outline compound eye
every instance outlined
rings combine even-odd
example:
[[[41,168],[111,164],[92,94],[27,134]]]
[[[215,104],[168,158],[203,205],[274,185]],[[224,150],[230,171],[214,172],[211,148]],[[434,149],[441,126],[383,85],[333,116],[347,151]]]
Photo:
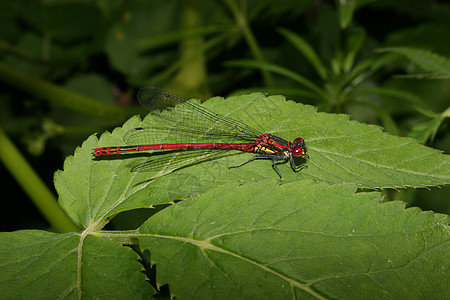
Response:
[[[298,157],[303,155],[303,149],[299,148],[294,148],[293,151],[292,155],[295,157]]]
[[[304,145],[304,141],[303,138],[298,137],[298,138],[295,139],[293,143],[296,145]]]

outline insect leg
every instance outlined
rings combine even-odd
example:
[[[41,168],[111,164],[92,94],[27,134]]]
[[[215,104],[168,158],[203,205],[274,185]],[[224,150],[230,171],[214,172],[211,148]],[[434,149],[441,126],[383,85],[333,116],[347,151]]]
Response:
[[[254,160],[255,159],[260,158],[271,159],[273,164],[273,166],[278,175],[279,175],[280,179],[282,178],[281,174],[278,168],[275,163],[277,161],[281,160],[285,160],[289,157],[285,156],[283,156],[264,154],[260,154],[254,156],[237,166],[233,166],[229,168],[238,168]]]

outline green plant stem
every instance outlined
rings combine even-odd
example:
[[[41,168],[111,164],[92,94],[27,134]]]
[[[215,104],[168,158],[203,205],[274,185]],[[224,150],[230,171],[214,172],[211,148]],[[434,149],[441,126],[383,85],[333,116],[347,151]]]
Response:
[[[244,37],[254,57],[258,60],[264,62],[265,60],[263,54],[253,33],[247,21],[246,17],[238,7],[234,0],[226,0],[225,2],[228,6],[234,17],[238,25],[241,29],[244,35]],[[270,73],[267,70],[261,69],[260,70],[261,73],[266,85],[269,87],[273,87],[273,79]]]
[[[305,87],[309,90],[313,91],[317,100],[328,100],[328,94],[323,91],[320,87],[316,85],[311,81],[297,73],[281,66],[265,62],[250,60],[243,59],[241,60],[235,60],[226,62],[225,65],[228,66],[242,67],[251,68],[258,68],[266,70],[270,70],[272,72],[283,76],[297,82]]]
[[[29,75],[22,72],[6,64],[0,62],[0,80],[31,95],[44,99],[59,105],[64,106],[72,110],[85,114],[108,119],[115,119],[121,122],[131,115],[137,113],[137,111],[124,109],[124,108],[103,103],[95,99],[87,97],[55,85],[51,83]]]
[[[210,39],[199,46],[197,48],[193,54],[189,56],[183,56],[169,66],[162,72],[154,76],[149,80],[154,84],[159,84],[173,76],[174,72],[181,68],[189,61],[195,58],[194,56],[198,55],[198,53],[204,52],[212,48],[216,45],[222,42],[226,39],[226,34],[222,34]],[[173,87],[175,86],[171,85],[166,87],[166,88],[179,94],[183,94],[185,97],[189,97],[189,95],[185,95],[185,92],[179,90],[178,87]]]
[[[183,39],[181,43],[180,48],[180,54],[181,60],[186,59],[184,64],[172,81],[168,88],[174,91],[187,96],[193,95],[210,96],[207,84],[207,77],[205,51],[200,52],[197,50],[205,44],[203,36],[199,35]],[[183,12],[181,20],[181,29],[186,30],[193,29],[201,27],[203,18],[202,9],[204,5],[204,2],[199,0],[187,0],[183,2]]]
[[[0,160],[19,184],[53,228],[59,232],[69,232],[78,231],[79,229],[65,214],[58,205],[56,200],[53,194],[43,182],[14,145],[7,136],[4,131],[0,128]]]

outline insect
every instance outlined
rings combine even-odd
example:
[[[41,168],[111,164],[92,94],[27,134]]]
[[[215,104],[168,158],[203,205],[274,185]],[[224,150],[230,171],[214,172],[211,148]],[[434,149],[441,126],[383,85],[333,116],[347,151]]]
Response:
[[[269,133],[261,133],[246,124],[231,118],[217,114],[194,102],[182,98],[174,94],[159,88],[147,85],[138,92],[138,101],[155,115],[163,120],[162,125],[135,128],[127,132],[124,136],[124,141],[128,146],[110,146],[93,149],[93,155],[97,157],[107,155],[154,150],[161,150],[161,156],[139,164],[133,167],[130,171],[157,171],[170,166],[171,171],[202,160],[227,150],[236,150],[255,153],[255,155],[234,168],[240,167],[256,159],[270,159],[274,169],[281,179],[281,174],[276,164],[279,160],[289,161],[293,171],[301,170],[305,165],[297,165],[294,158],[308,158],[304,138],[298,137],[292,143]],[[163,142],[169,135],[174,143]]]

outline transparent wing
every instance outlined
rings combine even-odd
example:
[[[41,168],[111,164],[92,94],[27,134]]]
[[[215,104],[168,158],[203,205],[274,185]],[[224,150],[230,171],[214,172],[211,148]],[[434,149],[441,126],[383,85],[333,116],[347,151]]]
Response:
[[[176,128],[172,127],[159,127],[161,126],[143,127],[135,128],[126,132],[123,138],[125,143],[129,145],[157,144],[170,143],[218,142],[229,143],[255,142],[256,137],[252,136],[238,136],[228,133],[222,132],[218,132],[214,128],[207,132],[203,129],[188,127],[184,127],[180,126]]]
[[[154,156],[156,157],[152,159],[139,164],[135,166],[130,170],[133,172],[158,172],[162,174],[166,174],[186,166],[195,164],[217,158],[222,154],[224,154],[224,150],[220,149],[203,149],[199,150],[190,150],[165,152]]]
[[[239,121],[215,113],[192,101],[188,101],[174,94],[152,86],[148,86],[141,89],[138,93],[138,101],[154,115],[163,119],[163,126],[140,128],[133,130],[126,134],[125,138],[127,143],[136,144],[149,143],[163,143],[162,139],[172,134],[178,140],[186,137],[178,142],[193,142],[193,138],[215,142],[219,141],[226,142],[249,141],[253,141],[262,133]]]

